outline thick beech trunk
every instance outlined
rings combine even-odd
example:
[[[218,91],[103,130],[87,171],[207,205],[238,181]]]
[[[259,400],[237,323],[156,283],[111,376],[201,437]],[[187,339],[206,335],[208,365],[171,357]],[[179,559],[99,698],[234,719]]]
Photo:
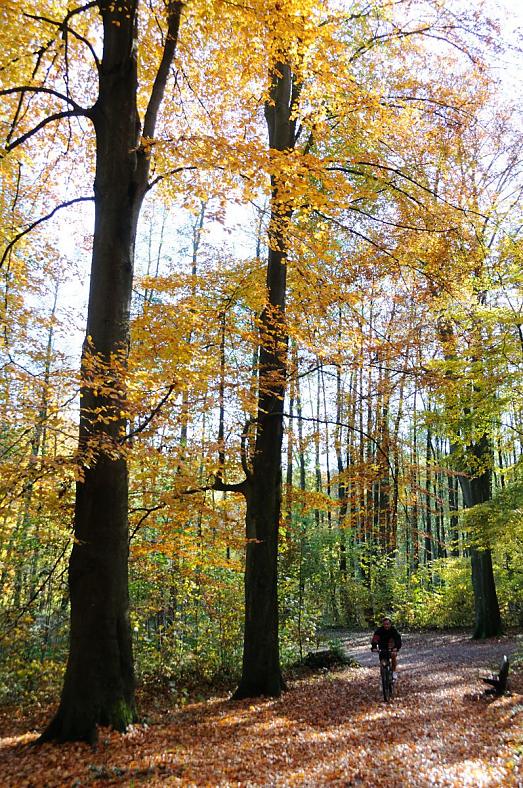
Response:
[[[95,222],[86,337],[82,360],[82,382],[80,408],[79,458],[81,478],[77,484],[75,512],[75,540],[69,564],[69,582],[71,609],[70,648],[60,708],[40,740],[96,740],[97,725],[110,725],[121,732],[136,718],[128,591],[128,469],[122,439],[126,430],[125,370],[127,364],[135,239],[140,208],[147,189],[148,155],[139,145],[141,128],[137,108],[137,0],[119,5],[107,0],[98,3],[104,29],[104,49],[99,71],[99,97],[90,114],[96,133]],[[181,4],[172,2],[166,6],[169,26],[164,52],[144,122],[144,136],[151,136],[176,42]]]
[[[256,441],[264,455],[255,462],[254,473],[247,486],[246,494],[247,508],[246,517],[247,539],[245,577],[245,614],[242,677],[233,698],[255,697],[262,695],[276,697],[280,695],[283,685],[279,657],[277,576],[278,530],[281,502],[281,471],[280,467],[281,437],[272,430],[268,430],[264,440]]]
[[[493,570],[491,549],[479,549],[473,544],[470,549],[472,582],[474,598],[475,622],[473,637],[479,639],[495,636],[501,633],[502,626]],[[468,508],[489,501],[492,495],[492,448],[488,434],[483,434],[482,438],[466,447],[463,470],[467,475],[462,474],[458,477],[462,493],[464,507]],[[456,355],[454,333],[450,324],[440,320],[438,324],[438,332],[446,361],[452,361]],[[456,448],[451,442],[450,449],[451,456]],[[457,495],[453,501],[457,502]],[[467,414],[470,418],[470,410]]]
[[[473,637],[478,639],[496,636],[500,634],[502,630],[501,618],[496,590],[490,549],[481,549],[471,546],[471,565],[475,610],[475,624]],[[491,472],[487,466],[480,474],[470,478],[460,475],[459,479],[463,495],[463,501],[466,508],[488,501],[491,497]],[[488,440],[485,435],[482,440],[467,449],[480,465],[485,465],[486,456],[490,451]]]
[[[277,576],[278,534],[281,514],[283,413],[288,341],[285,318],[286,276],[286,225],[291,217],[291,208],[279,196],[279,177],[273,177],[267,272],[267,302],[260,319],[257,428],[252,470],[246,483],[247,512],[246,517],[247,542],[245,580],[245,619],[242,676],[234,697],[279,696],[284,685],[280,669],[278,631],[278,599]],[[291,114],[295,96],[290,68],[287,64],[277,63],[272,74],[271,101],[265,106],[270,148],[281,151],[294,148],[295,132]]]
[[[120,414],[125,408],[123,383],[118,372],[111,370],[111,354],[120,354],[120,363],[127,357],[130,307],[137,215],[135,174],[138,127],[136,104],[137,75],[133,46],[135,35],[135,19],[121,19],[118,26],[110,23],[112,14],[107,10],[104,20],[105,45],[100,82],[100,95],[93,114],[96,133],[97,157],[95,184],[95,223],[86,340],[83,353],[79,452],[83,477],[77,484],[75,515],[75,540],[69,566],[69,583],[71,607],[70,650],[60,709],[42,738],[94,740],[97,724],[110,725],[123,731],[135,717],[133,663],[128,608],[128,484],[127,463],[118,445],[126,425]],[[112,396],[99,396],[95,380],[112,390]],[[88,368],[94,362],[94,375]]]

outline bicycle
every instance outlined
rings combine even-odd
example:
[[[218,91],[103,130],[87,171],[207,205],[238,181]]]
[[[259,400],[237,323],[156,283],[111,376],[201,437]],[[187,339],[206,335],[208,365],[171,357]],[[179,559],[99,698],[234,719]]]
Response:
[[[389,702],[393,695],[394,681],[390,650],[379,650],[380,672],[381,687],[383,692],[384,701]]]

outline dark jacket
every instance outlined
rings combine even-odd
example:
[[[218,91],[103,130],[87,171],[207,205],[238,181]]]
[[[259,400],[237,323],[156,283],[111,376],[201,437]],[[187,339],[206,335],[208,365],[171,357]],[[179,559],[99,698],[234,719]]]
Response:
[[[394,626],[387,629],[381,625],[374,633],[371,642],[372,646],[378,646],[379,650],[386,650],[394,647],[398,650],[401,648],[402,642],[401,636]]]

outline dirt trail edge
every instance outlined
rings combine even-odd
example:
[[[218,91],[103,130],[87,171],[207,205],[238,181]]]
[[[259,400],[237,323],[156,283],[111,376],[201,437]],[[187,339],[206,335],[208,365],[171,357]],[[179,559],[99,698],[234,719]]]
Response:
[[[474,643],[466,633],[431,633],[406,635],[401,657],[397,694],[390,704],[382,702],[376,657],[369,652],[370,633],[337,632],[336,636],[363,667],[316,674],[290,682],[290,689],[279,700],[260,699],[235,702],[219,697],[175,711],[167,707],[151,710],[148,725],[137,725],[125,736],[103,730],[96,751],[85,745],[45,745],[39,749],[27,746],[37,738],[37,731],[23,732],[13,723],[12,734],[0,737],[0,782],[2,786],[101,786],[116,785],[247,786],[381,786],[389,788],[443,786],[505,786],[523,788],[523,682],[520,674],[510,677],[511,694],[500,698],[484,695],[480,676],[499,663],[503,654],[511,656],[522,640],[514,637]]]

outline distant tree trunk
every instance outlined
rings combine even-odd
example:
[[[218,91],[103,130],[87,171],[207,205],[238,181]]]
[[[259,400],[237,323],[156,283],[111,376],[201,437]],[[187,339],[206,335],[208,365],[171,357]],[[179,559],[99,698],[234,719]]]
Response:
[[[303,410],[299,376],[296,379],[296,401],[298,430],[298,447],[299,469],[299,488],[302,493],[306,490],[306,469],[303,428]]]
[[[411,509],[410,528],[410,558],[409,565],[412,572],[417,571],[419,564],[419,478],[420,472],[419,465],[418,442],[417,396],[417,387],[414,391],[413,413],[412,424],[413,433],[411,459],[411,493],[413,501]]]
[[[376,425],[377,419],[373,421],[373,380],[372,371],[377,359],[373,359],[374,363],[369,365],[367,376],[366,407],[366,430],[367,434],[365,452],[365,476],[366,480],[365,489],[365,495],[364,514],[366,522],[365,533],[365,540],[373,555],[376,547],[376,536],[374,528],[375,520],[375,500],[374,496],[375,486],[376,439],[378,439]],[[373,331],[372,303],[369,319],[369,329]],[[369,581],[372,574],[372,563],[369,572]]]
[[[338,476],[337,489],[339,505],[338,525],[339,537],[339,569],[341,577],[342,594],[346,592],[347,574],[347,550],[345,529],[348,504],[347,477],[346,473],[349,467],[349,438],[347,438],[346,469],[344,466],[342,450],[342,446],[343,392],[341,372],[341,365],[336,366],[336,406],[335,447]]]
[[[405,361],[404,373],[399,384],[398,404],[396,416],[394,420],[392,440],[392,462],[394,471],[392,481],[392,495],[390,521],[390,538],[393,549],[398,549],[398,514],[400,485],[399,483],[401,471],[400,434],[400,427],[403,417],[403,413],[404,393],[406,381],[406,372],[408,361],[408,355]],[[408,523],[406,523],[406,528],[408,527]]]
[[[445,531],[444,512],[444,508],[443,504],[444,498],[444,478],[441,469],[443,450],[441,439],[436,440],[435,454],[434,458],[438,467],[435,477],[434,484],[434,496],[436,503],[436,542],[435,549],[437,558],[447,558],[447,543]]]
[[[367,487],[367,482],[365,468],[365,455],[364,426],[364,407],[365,399],[363,387],[363,366],[361,364],[359,374],[359,411],[358,416],[359,444],[358,459],[359,469],[359,483],[358,520],[359,524],[357,541],[358,553],[361,553],[361,548],[369,543],[369,537],[367,525],[366,493]],[[358,560],[355,566],[356,571],[360,573],[367,586],[370,582],[369,573],[366,562],[364,565]]]
[[[176,45],[182,2],[167,2],[168,31],[162,57],[141,131],[137,105],[137,0],[119,6],[110,0],[98,1],[104,32],[103,54],[99,69],[99,98],[90,113],[96,132],[95,221],[86,338],[83,349],[79,444],[80,480],[77,485],[75,512],[75,540],[69,564],[69,584],[71,607],[70,650],[59,710],[40,739],[95,741],[98,725],[110,725],[121,732],[136,718],[128,591],[128,468],[121,441],[126,429],[125,369],[127,364],[135,240],[140,209],[148,187],[149,153],[140,146],[140,136],[151,139]],[[108,393],[100,393],[100,379]]]
[[[316,388],[316,427],[314,433],[315,457],[315,490],[318,494],[322,492],[322,476],[320,458],[320,429],[321,407],[321,363],[318,362]],[[323,512],[319,508],[315,508],[315,524],[318,532],[323,523]]]
[[[426,439],[425,466],[425,522],[424,545],[424,562],[428,564],[432,561],[433,557],[432,513],[432,508],[431,487],[432,483],[431,464],[431,430],[427,426]]]
[[[200,211],[192,226],[192,252],[191,271],[192,283],[191,288],[193,297],[196,297],[197,291],[197,286],[196,279],[198,272],[198,254],[201,241],[205,218],[207,202],[202,200],[200,206]],[[188,388],[184,388],[182,393],[180,443],[181,450],[180,455],[180,464],[177,472],[181,471],[188,441],[188,434],[190,419],[190,413],[189,392]],[[188,333],[187,342],[191,344],[192,338],[192,330]]]
[[[269,227],[267,278],[267,302],[260,318],[258,396],[255,449],[251,470],[246,481],[245,490],[247,507],[246,514],[245,618],[242,674],[239,685],[233,697],[279,696],[284,685],[281,671],[279,653],[277,576],[278,536],[281,515],[283,411],[287,358],[288,337],[285,322],[287,257],[286,227],[291,218],[292,209],[280,192],[280,177],[272,176],[271,213]],[[292,150],[295,143],[295,122],[290,118],[300,90],[293,82],[290,65],[276,62],[271,73],[270,99],[265,108],[270,148],[279,151]]]
[[[449,527],[450,557],[459,557],[459,535],[458,526],[459,522],[458,513],[458,480],[452,474],[448,474],[448,492],[449,514]]]
[[[56,312],[58,297],[59,284],[56,280],[55,285],[53,303],[50,318],[50,324],[45,358],[41,397],[37,423],[35,427],[34,436],[32,442],[32,457],[44,456],[46,451],[47,422],[49,407],[49,386],[52,360],[54,327],[54,319]],[[31,602],[35,595],[38,581],[37,577],[41,543],[39,529],[36,523],[33,535],[34,545],[29,578],[29,586],[27,604]],[[33,489],[31,482],[26,493],[27,497],[25,503],[24,520],[28,520],[31,510],[31,501]]]
[[[294,444],[294,411],[296,391],[297,361],[297,349],[293,345],[292,352],[292,364],[293,372],[290,384],[289,401],[289,421],[287,433],[287,461],[285,491],[285,513],[286,535],[287,542],[290,547],[292,540],[293,506],[293,466]]]

